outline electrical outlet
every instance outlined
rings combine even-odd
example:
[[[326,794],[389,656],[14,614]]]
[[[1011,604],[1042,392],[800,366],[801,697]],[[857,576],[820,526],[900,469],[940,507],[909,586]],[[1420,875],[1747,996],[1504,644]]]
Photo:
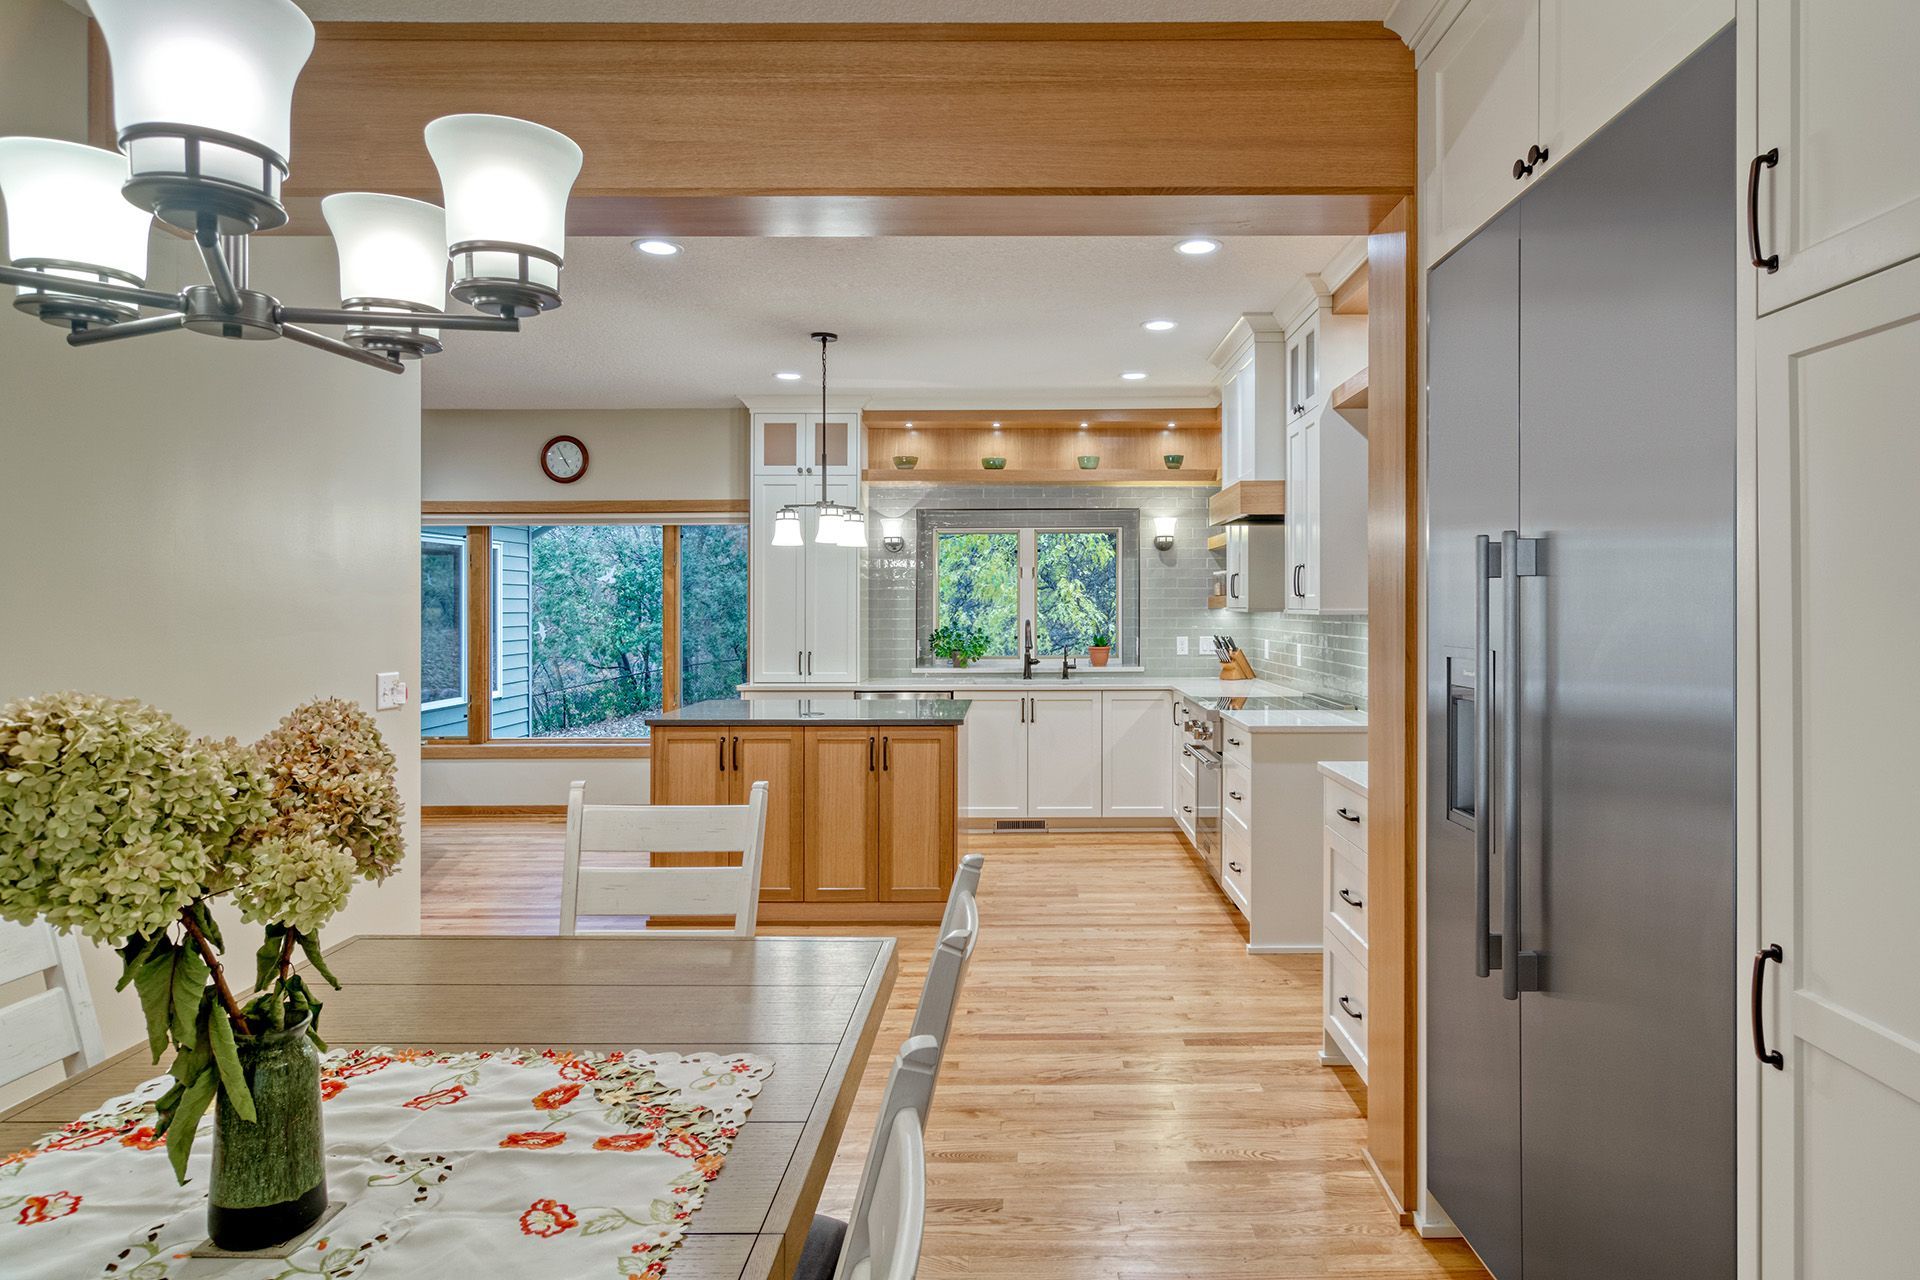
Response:
[[[390,710],[405,706],[408,700],[408,687],[399,672],[377,673],[376,680],[376,710]]]
[[[1189,656],[1189,641],[1188,637],[1184,635],[1176,636],[1176,656]]]

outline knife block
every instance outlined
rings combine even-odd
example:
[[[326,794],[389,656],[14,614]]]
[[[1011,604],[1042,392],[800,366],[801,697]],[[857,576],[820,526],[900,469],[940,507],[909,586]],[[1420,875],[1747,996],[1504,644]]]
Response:
[[[1235,649],[1228,661],[1221,663],[1220,679],[1224,681],[1232,681],[1251,680],[1256,678],[1244,651]]]

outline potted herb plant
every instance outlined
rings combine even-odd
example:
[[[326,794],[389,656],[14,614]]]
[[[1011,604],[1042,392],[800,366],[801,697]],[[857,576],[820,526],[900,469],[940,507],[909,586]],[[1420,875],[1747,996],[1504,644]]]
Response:
[[[947,624],[936,628],[928,637],[929,651],[937,658],[945,658],[953,668],[964,668],[985,654],[988,647],[985,635],[977,629],[961,624]]]
[[[317,1055],[320,1000],[292,966],[296,949],[335,988],[320,952],[318,929],[345,904],[355,877],[382,881],[404,856],[393,758],[369,716],[354,703],[328,698],[300,706],[255,745],[192,738],[172,717],[139,702],[64,692],[0,708],[0,917],[27,924],[37,918],[119,948],[125,965],[120,987],[134,986],[144,1010],[155,1063],[170,1046],[172,1086],[157,1102],[157,1130],[182,1183],[198,1125],[210,1108],[215,1116],[208,1219],[213,1242],[228,1250],[258,1250],[295,1238],[321,1216],[327,1204]],[[244,920],[265,926],[252,996],[238,995],[222,960],[224,942],[211,905],[229,894]]]
[[[1091,665],[1095,667],[1103,667],[1107,665],[1111,654],[1112,636],[1104,631],[1096,631],[1091,639],[1088,654]]]

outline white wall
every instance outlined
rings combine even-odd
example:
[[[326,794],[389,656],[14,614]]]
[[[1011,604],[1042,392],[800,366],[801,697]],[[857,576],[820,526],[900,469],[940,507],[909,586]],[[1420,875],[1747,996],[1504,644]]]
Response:
[[[645,500],[747,498],[749,416],[745,408],[604,411],[572,410],[428,410],[423,414],[422,447],[423,497],[429,500]],[[560,434],[574,435],[587,445],[590,461],[586,477],[565,486],[547,479],[539,466],[543,443]],[[497,335],[469,335],[473,341],[512,341]]]
[[[144,699],[172,713],[194,733],[254,739],[299,701],[334,694],[372,705],[375,672],[396,670],[418,685],[419,371],[397,377],[284,342],[236,344],[178,332],[83,351],[66,347],[58,331],[8,307],[0,308],[0,477],[4,477],[6,549],[0,560],[0,700],[69,688]],[[362,885],[325,934],[330,942],[369,932],[417,932],[420,923],[418,710],[412,706],[377,717],[398,761],[410,856],[383,886]],[[16,65],[73,65],[74,42],[84,49],[84,24],[58,0],[7,0],[0,23],[0,133],[45,127],[40,78],[14,79]],[[286,297],[326,305],[339,297],[331,242],[323,238],[267,238],[253,250],[255,282]],[[108,1048],[122,1048],[145,1034],[134,993],[113,993],[119,958],[100,948],[88,960]],[[171,288],[191,266],[178,241],[156,235],[152,283]],[[258,932],[240,928],[223,912],[230,951],[248,981]],[[64,131],[84,135],[84,95]]]
[[[645,759],[511,759],[507,760],[429,760],[422,765],[423,804],[430,806],[483,807],[565,806],[571,781],[586,780],[590,802],[644,804],[650,801],[650,762]]]

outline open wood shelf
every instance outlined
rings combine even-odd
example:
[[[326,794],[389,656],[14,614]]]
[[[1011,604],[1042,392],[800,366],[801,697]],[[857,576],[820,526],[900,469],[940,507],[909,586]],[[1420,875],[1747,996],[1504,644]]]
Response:
[[[1133,486],[1211,486],[1218,483],[1218,471],[1212,468],[1171,470],[1167,469],[1013,469],[991,470],[977,466],[971,469],[948,468],[903,470],[892,468],[870,468],[863,471],[860,478],[869,483],[1086,485]]]
[[[1003,429],[1078,429],[1083,422],[1091,428],[1138,431],[1193,429],[1219,431],[1220,413],[1218,406],[1171,408],[1143,407],[1119,409],[978,410],[931,409],[925,410],[866,409],[861,416],[867,429],[964,430],[991,430],[997,421]]]
[[[1223,532],[1210,535],[1207,540],[1207,547],[1209,551],[1225,551],[1227,544],[1227,535]]]
[[[1329,398],[1330,408],[1343,413],[1355,410],[1365,410],[1368,405],[1368,371],[1363,369],[1334,388]]]

